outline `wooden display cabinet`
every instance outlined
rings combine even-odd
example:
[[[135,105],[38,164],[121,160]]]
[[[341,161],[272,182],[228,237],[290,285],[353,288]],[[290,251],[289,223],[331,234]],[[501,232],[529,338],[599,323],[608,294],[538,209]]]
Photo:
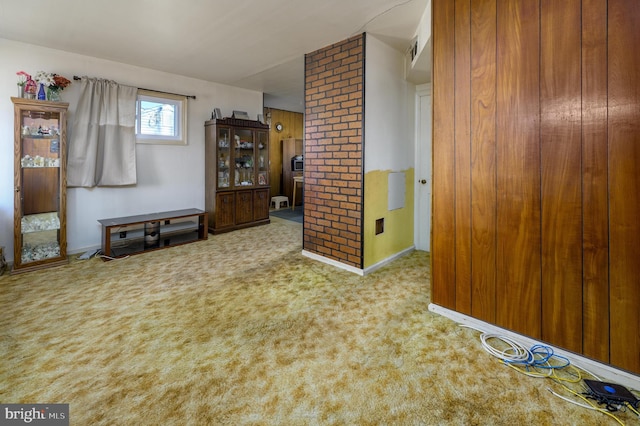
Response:
[[[64,103],[18,98],[11,98],[14,105],[14,258],[12,273],[25,272],[67,263],[66,214],[66,127],[68,104]]]
[[[209,231],[214,234],[269,223],[269,206],[270,202],[269,191],[269,126],[258,121],[229,118],[205,121],[205,207],[208,213]]]

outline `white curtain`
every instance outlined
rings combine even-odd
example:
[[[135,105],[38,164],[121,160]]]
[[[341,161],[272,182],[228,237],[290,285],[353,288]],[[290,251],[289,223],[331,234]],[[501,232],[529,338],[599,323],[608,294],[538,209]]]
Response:
[[[112,81],[82,77],[81,82],[81,94],[75,113],[68,150],[67,183],[70,187],[121,186],[136,184],[135,131],[135,123],[137,88],[118,84]]]

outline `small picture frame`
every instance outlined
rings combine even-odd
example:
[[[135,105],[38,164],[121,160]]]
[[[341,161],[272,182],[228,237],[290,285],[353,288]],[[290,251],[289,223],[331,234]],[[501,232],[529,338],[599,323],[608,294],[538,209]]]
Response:
[[[215,119],[221,119],[223,118],[221,112],[222,111],[218,108],[214,108],[214,110],[213,115]]]
[[[257,117],[257,121],[258,121],[263,124],[265,124],[264,119],[264,118],[263,114],[258,114]]]
[[[267,184],[266,179],[266,175],[264,172],[260,172],[258,176],[258,184],[261,185],[265,185]]]
[[[50,141],[50,145],[49,149],[50,153],[59,153],[59,140],[55,139],[54,139]]]
[[[250,118],[247,112],[243,111],[234,110],[233,113],[232,118],[250,120]]]

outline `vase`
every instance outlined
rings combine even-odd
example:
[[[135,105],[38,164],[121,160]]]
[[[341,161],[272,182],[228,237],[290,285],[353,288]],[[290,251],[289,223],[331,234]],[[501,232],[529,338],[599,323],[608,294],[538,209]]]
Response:
[[[46,95],[45,91],[44,86],[43,84],[40,84],[39,90],[37,94],[37,99],[40,100],[46,100]]]
[[[49,87],[47,90],[47,98],[49,101],[53,101],[57,102],[61,101],[59,90]]]
[[[24,98],[24,93],[25,95],[24,89],[24,85],[18,85],[19,91],[18,97],[20,98]]]

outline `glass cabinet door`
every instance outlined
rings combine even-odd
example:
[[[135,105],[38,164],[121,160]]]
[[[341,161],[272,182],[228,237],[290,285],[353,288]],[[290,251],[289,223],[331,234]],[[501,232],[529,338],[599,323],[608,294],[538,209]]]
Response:
[[[230,182],[232,171],[230,168],[231,154],[230,147],[231,141],[230,128],[219,128],[217,137],[218,141],[217,176],[217,188],[228,188]]]
[[[257,143],[257,164],[258,178],[257,185],[269,185],[269,162],[268,139],[268,133],[263,131],[256,131]]]
[[[14,98],[16,123],[15,127],[15,199],[14,270],[31,269],[48,266],[55,262],[66,261],[66,179],[65,168],[66,104]]]
[[[235,174],[234,183],[236,187],[245,187],[255,185],[254,131],[248,129],[236,129],[234,136],[234,144],[235,148],[234,152],[235,164]]]

